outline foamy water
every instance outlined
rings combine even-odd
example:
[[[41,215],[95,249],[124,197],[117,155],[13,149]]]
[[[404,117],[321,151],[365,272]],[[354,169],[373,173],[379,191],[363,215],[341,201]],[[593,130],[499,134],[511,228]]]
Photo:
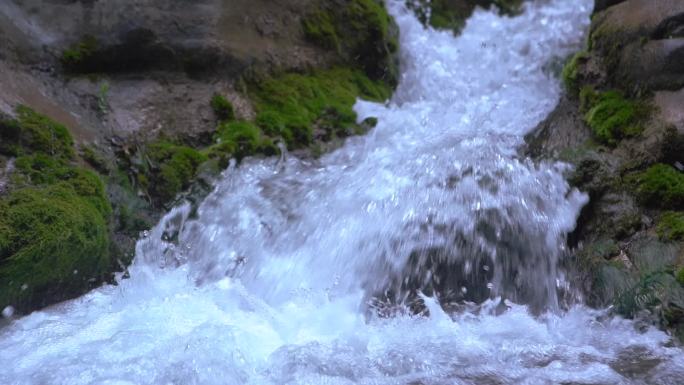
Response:
[[[22,318],[0,331],[0,383],[9,384],[684,384],[684,357],[680,349],[668,347],[669,336],[656,330],[637,331],[633,323],[579,305],[561,312],[556,293],[571,286],[557,266],[564,253],[565,234],[572,229],[586,196],[570,189],[562,177],[563,164],[535,164],[516,155],[523,136],[551,111],[561,94],[557,79],[544,71],[548,63],[575,50],[581,42],[592,5],[591,0],[542,0],[529,3],[523,15],[509,19],[478,9],[460,36],[424,29],[398,0],[388,5],[401,29],[402,81],[393,99],[385,104],[358,102],[359,117],[377,116],[379,125],[366,136],[349,139],[344,147],[312,163],[290,158],[247,161],[226,171],[193,220],[188,206],[173,209],[137,246],[136,260],[118,286],[105,286],[77,299]],[[489,299],[474,311],[453,313],[442,310],[445,297],[463,305],[475,292]],[[396,309],[391,317],[378,317],[369,304],[378,301]],[[402,310],[407,301],[418,301],[429,311],[418,315]],[[446,268],[455,274],[435,277]]]

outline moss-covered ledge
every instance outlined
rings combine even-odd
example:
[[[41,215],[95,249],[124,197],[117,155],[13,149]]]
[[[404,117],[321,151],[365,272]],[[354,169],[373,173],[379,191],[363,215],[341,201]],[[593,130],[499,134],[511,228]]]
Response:
[[[0,309],[10,305],[21,311],[26,311],[78,295],[106,279],[111,270],[109,225],[112,209],[105,193],[104,183],[97,173],[78,164],[73,146],[73,141],[66,127],[24,106],[18,106],[16,110],[16,119],[5,118],[0,120],[0,157],[14,160],[15,167],[9,176],[9,188],[0,198]]]

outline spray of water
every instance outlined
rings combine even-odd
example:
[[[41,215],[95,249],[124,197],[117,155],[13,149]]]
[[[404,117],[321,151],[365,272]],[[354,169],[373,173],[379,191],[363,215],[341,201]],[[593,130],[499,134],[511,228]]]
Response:
[[[556,292],[566,286],[557,262],[563,257],[564,235],[571,230],[586,196],[570,189],[562,177],[563,164],[535,164],[516,155],[523,136],[551,111],[560,92],[557,80],[544,70],[550,62],[575,50],[587,25],[592,1],[541,0],[528,3],[523,14],[512,19],[479,9],[459,37],[423,28],[398,0],[387,4],[401,29],[403,78],[394,98],[385,104],[357,102],[359,118],[378,117],[378,126],[368,135],[348,140],[344,147],[313,162],[293,158],[252,160],[227,170],[191,220],[189,206],[176,207],[138,245],[128,278],[74,300],[17,320],[0,332],[0,378],[7,384],[575,384],[684,383],[684,358],[680,350],[665,346],[670,338],[657,330],[636,331],[631,322],[578,306],[560,312]],[[449,304],[466,307],[472,302],[480,303],[475,311],[449,312]]]

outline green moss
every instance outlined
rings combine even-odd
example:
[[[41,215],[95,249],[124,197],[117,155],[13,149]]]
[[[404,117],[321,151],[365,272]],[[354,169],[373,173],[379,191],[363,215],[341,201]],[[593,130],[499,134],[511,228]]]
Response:
[[[660,238],[664,240],[684,240],[684,213],[680,212],[666,212],[661,217],[657,227],[657,232]]]
[[[359,71],[347,69],[334,69],[306,75],[291,73],[267,79],[253,85],[250,92],[258,114],[255,122],[270,136],[280,136],[285,140],[289,148],[300,148],[312,144],[314,128],[324,131],[326,136],[344,136],[355,130],[356,116],[352,108],[358,96],[371,100],[381,101],[390,97],[391,89],[380,81],[372,81]]]
[[[0,308],[9,305],[22,309],[67,298],[88,286],[91,279],[100,280],[109,265],[107,224],[102,214],[90,199],[80,196],[74,187],[64,183],[43,187],[33,187],[16,190],[0,201],[0,228],[3,234],[0,238]]]
[[[87,200],[106,218],[111,214],[111,207],[106,197],[104,185],[98,174],[84,168],[71,166],[44,154],[37,154],[32,156],[24,156],[17,158],[15,165],[17,172],[14,176],[14,185],[19,187],[40,186],[63,185],[73,188],[76,194]]]
[[[105,174],[109,173],[109,167],[106,160],[100,155],[97,150],[90,146],[82,146],[80,149],[80,154],[82,159],[99,172]]]
[[[91,60],[96,53],[99,45],[97,39],[92,36],[88,35],[83,37],[80,41],[74,44],[64,51],[61,56],[61,62],[63,66],[70,70],[77,70],[84,66],[90,60]]]
[[[28,153],[41,153],[61,159],[67,159],[73,157],[73,140],[66,127],[41,114],[37,113],[28,107],[21,105],[16,108],[17,118],[0,121],[0,154],[12,156],[17,156]]]
[[[220,125],[215,136],[216,145],[212,146],[209,150],[209,156],[220,158],[224,165],[229,157],[234,157],[239,160],[247,156],[258,154],[271,155],[276,154],[278,150],[271,139],[264,136],[260,128],[252,123],[244,121],[236,121],[238,122],[224,123]]]
[[[325,48],[332,49],[338,51],[341,49],[339,40],[334,23],[333,17],[331,13],[320,10],[316,10],[303,19],[302,24],[306,37],[310,40]]]
[[[456,33],[459,33],[465,25],[465,21],[472,13],[476,6],[486,7],[496,6],[502,14],[509,15],[514,15],[520,12],[521,5],[524,0],[432,0],[428,1],[424,0],[407,1],[407,5],[415,12],[421,22],[425,25],[429,25],[437,29],[447,29],[452,30]]]
[[[148,145],[145,150],[146,157],[150,160],[151,166],[147,171],[147,176],[140,175],[150,182],[144,183],[144,187],[148,188],[153,196],[157,197],[162,203],[167,202],[174,198],[179,192],[188,187],[192,179],[195,177],[197,169],[201,163],[208,159],[204,154],[192,148],[165,141],[160,141]]]
[[[216,116],[220,121],[224,121],[233,120],[235,117],[234,109],[233,106],[226,98],[219,94],[215,94],[212,98],[210,104]]]
[[[677,282],[681,285],[684,285],[684,267],[681,267],[676,273],[676,278]]]
[[[302,19],[302,26],[304,33],[308,40],[324,48],[336,51],[345,64],[363,70],[370,79],[383,81],[392,87],[396,85],[398,73],[397,64],[393,56],[399,47],[396,34],[392,28],[392,20],[381,1],[371,0],[349,0],[340,4],[324,2]]]
[[[613,91],[610,91],[598,94],[593,94],[589,93],[582,96],[585,104],[584,108],[589,110],[584,117],[586,122],[591,128],[595,138],[603,144],[614,145],[621,139],[635,137],[641,134],[644,130],[643,123],[648,114],[648,107],[642,103],[625,99],[619,92]]]
[[[579,86],[578,71],[580,63],[584,61],[588,58],[588,54],[586,51],[582,51],[575,54],[566,64],[563,69],[562,73],[562,77],[563,83],[567,91],[572,95],[576,95],[579,91]]]
[[[673,209],[684,208],[684,173],[680,172],[673,167],[663,164],[656,164],[645,171],[635,176],[637,187],[636,191],[639,199],[642,203],[652,206]]]
[[[615,28],[611,23],[598,23],[598,27],[591,31],[589,38],[589,49],[598,52],[604,67],[608,76],[612,76],[616,73],[616,69],[620,62],[624,46],[632,37],[619,28]]]
[[[112,209],[105,193],[103,182],[97,174],[73,163],[73,141],[66,127],[24,106],[18,106],[16,119],[5,119],[0,122],[0,153],[16,157],[15,170],[11,175],[10,193],[0,199],[0,308],[11,304],[21,310],[29,310],[79,294],[103,277],[110,267],[108,222]]]

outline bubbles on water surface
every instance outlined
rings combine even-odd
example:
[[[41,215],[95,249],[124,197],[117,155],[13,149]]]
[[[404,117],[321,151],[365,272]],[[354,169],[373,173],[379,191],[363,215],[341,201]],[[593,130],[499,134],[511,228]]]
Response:
[[[638,333],[631,322],[578,306],[561,313],[542,311],[556,307],[556,289],[564,283],[556,265],[563,254],[564,234],[571,230],[586,196],[570,189],[562,177],[563,165],[534,164],[516,154],[523,136],[551,111],[559,96],[558,80],[549,77],[546,65],[578,47],[587,24],[592,1],[529,1],[523,14],[512,19],[479,9],[459,36],[424,29],[398,0],[388,3],[401,29],[403,81],[389,104],[357,103],[359,118],[378,117],[378,124],[368,135],[349,139],[344,147],[313,162],[294,159],[247,160],[238,168],[228,169],[192,220],[190,206],[176,207],[138,243],[135,261],[118,286],[105,286],[75,300],[29,315],[0,330],[0,377],[8,384],[573,384],[684,384],[684,360],[681,350],[667,346],[668,336],[653,329]],[[367,312],[369,302],[378,312]]]

